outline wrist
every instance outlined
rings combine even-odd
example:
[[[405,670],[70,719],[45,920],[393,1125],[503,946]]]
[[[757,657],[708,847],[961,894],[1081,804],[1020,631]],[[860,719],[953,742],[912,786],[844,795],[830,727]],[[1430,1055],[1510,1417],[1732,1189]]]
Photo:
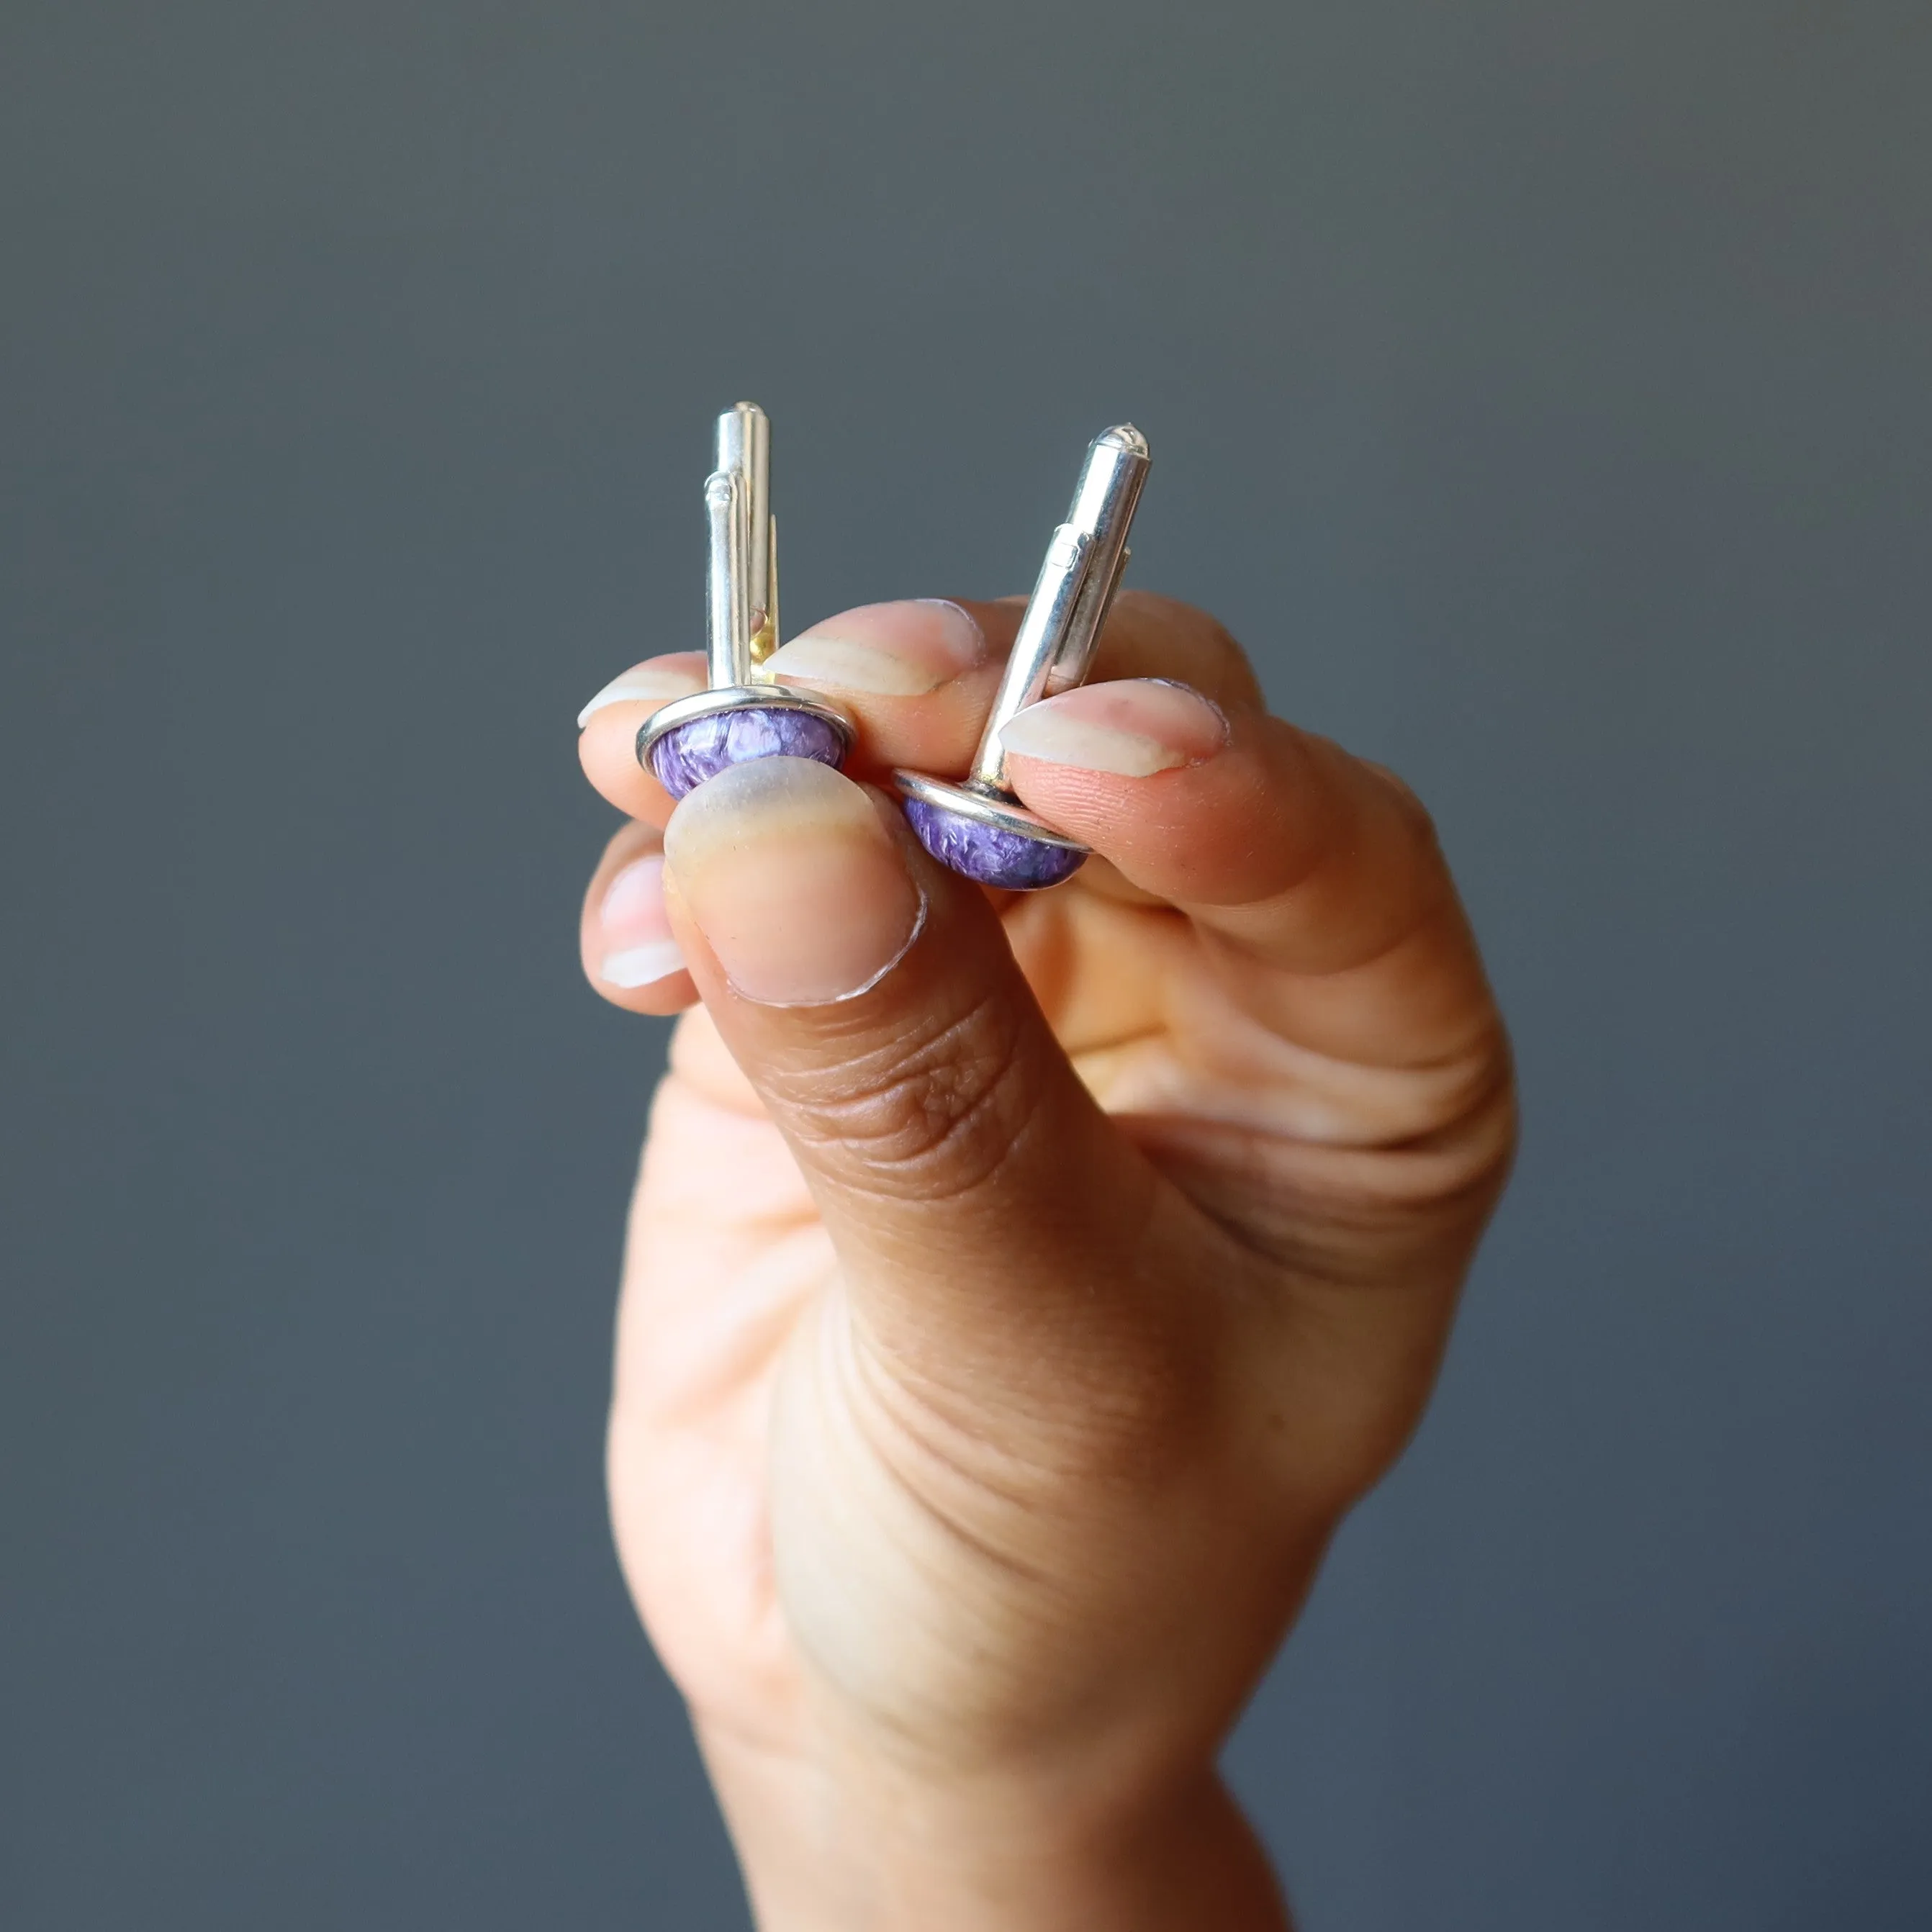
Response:
[[[1244,1816],[1210,1766],[1154,1790],[1100,1803],[1070,1793],[1066,1781],[988,1775],[948,1778],[906,1773],[888,1765],[785,1756],[700,1726],[700,1742],[742,1867],[758,1932],[1173,1932],[1210,1924],[1220,1932],[1286,1932],[1289,1919],[1271,1868]]]

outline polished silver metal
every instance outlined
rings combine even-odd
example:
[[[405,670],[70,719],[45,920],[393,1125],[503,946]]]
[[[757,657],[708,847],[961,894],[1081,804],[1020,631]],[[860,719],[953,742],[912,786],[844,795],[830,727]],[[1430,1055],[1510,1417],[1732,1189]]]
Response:
[[[742,478],[745,494],[735,543],[742,568],[746,658],[731,681],[744,683],[776,647],[778,637],[776,522],[770,508],[770,419],[757,404],[742,400],[718,418],[715,462],[717,472]]]
[[[968,817],[980,825],[1084,854],[1090,849],[1081,842],[1054,829],[1010,795],[982,790],[970,782],[958,784],[906,770],[894,770],[895,785],[902,796]]]
[[[709,476],[704,487],[709,542],[707,590],[707,682],[715,689],[748,682],[751,670],[748,613],[749,590],[745,541],[747,488],[742,472],[722,469]]]
[[[1130,553],[1127,538],[1151,460],[1147,440],[1130,423],[1108,428],[1090,443],[1066,520],[1054,530],[966,780],[958,784],[905,770],[894,772],[901,793],[993,827],[1076,850],[1087,848],[1051,827],[1019,802],[1010,785],[1001,731],[1015,716],[1034,703],[1083,682]]]
[[[649,767],[650,752],[660,740],[686,724],[719,712],[776,708],[810,713],[833,726],[848,752],[855,735],[850,721],[834,706],[778,682],[761,668],[777,647],[779,638],[776,522],[770,508],[770,423],[766,412],[754,403],[740,401],[717,418],[714,470],[704,485],[707,531],[706,691],[662,706],[638,734],[638,761]]]
[[[856,734],[850,721],[832,706],[772,680],[712,688],[664,704],[641,729],[638,739],[638,761],[648,766],[650,753],[658,740],[681,726],[720,712],[768,709],[808,713],[824,718],[836,730],[848,753]]]
[[[1090,446],[1067,519],[1054,530],[971,767],[970,783],[1010,796],[1000,733],[1016,714],[1037,700],[1082,682],[1130,554],[1126,540],[1150,460],[1147,440],[1130,424],[1105,430]]]

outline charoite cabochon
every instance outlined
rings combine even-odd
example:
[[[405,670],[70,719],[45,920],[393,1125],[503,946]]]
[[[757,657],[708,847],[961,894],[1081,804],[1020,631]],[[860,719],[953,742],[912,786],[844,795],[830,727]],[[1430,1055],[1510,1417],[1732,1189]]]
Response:
[[[909,797],[904,801],[904,814],[926,850],[944,864],[981,883],[1007,890],[1036,890],[1058,884],[1077,871],[1088,855],[1082,849],[988,824],[922,800]]]
[[[650,769],[673,798],[678,799],[730,765],[771,757],[787,756],[809,759],[836,768],[844,756],[844,739],[835,724],[808,710],[766,704],[753,708],[715,712],[668,730],[648,751]]]

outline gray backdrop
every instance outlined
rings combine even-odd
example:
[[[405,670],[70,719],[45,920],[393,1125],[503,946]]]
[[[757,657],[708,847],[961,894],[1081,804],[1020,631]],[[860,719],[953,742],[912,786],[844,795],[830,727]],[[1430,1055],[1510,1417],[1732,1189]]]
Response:
[[[0,207],[4,207],[4,1088],[0,1922],[10,1928],[740,1928],[743,1907],[677,1706],[634,1624],[606,1543],[598,1454],[620,1213],[663,1030],[602,1008],[577,976],[575,907],[609,820],[574,769],[574,709],[632,658],[696,640],[710,417],[742,393],[775,414],[790,622],[890,595],[1024,588],[1089,434],[1130,415],[1156,446],[1134,578],[1212,606],[1252,646],[1281,708],[1403,770],[1436,808],[1520,1044],[1527,1138],[1432,1415],[1404,1466],[1345,1532],[1304,1629],[1233,1748],[1232,1766],[1315,1932],[1922,1927],[1932,1914],[1928,1019],[1932,17],[1924,6],[1711,0],[775,5],[8,1],[0,8]]]

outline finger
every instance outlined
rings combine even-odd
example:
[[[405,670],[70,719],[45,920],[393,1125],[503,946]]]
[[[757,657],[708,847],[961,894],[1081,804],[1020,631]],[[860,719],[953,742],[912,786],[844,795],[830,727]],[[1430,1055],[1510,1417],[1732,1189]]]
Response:
[[[683,800],[665,838],[671,920],[717,1029],[789,1144],[817,1200],[868,1331],[901,1354],[975,1360],[992,1352],[1029,1384],[1050,1357],[1054,1372],[1088,1376],[1106,1349],[1078,1364],[1060,1342],[1160,1300],[1148,1252],[1150,1228],[1170,1198],[1077,1080],[1032,998],[983,894],[926,860],[889,801],[822,766],[773,758],[728,770]],[[1030,1366],[1012,1363],[1015,1346],[1031,1354]]]
[[[1012,780],[1022,798],[1050,822],[1094,846],[1132,884],[1174,904],[1212,941],[1246,1004],[1286,1036],[1321,1052],[1371,1065],[1420,1066],[1466,1052],[1495,1029],[1494,1014],[1475,950],[1426,813],[1393,776],[1318,737],[1252,709],[1224,712],[1200,693],[1171,682],[1144,679],[1081,687],[1029,708],[1004,732]]]
[[[674,802],[653,774],[639,764],[635,744],[639,729],[663,704],[705,688],[705,662],[702,653],[692,652],[663,656],[637,664],[601,689],[578,715],[578,753],[584,772],[596,790],[626,814],[661,828],[668,820]]]
[[[584,969],[595,989],[612,1004],[634,1012],[667,1016],[694,1004],[697,994],[667,915],[662,884],[663,863],[661,837],[652,826],[634,824],[624,826],[611,840],[586,890],[580,920],[580,950]]]
[[[923,599],[859,608],[812,627],[772,656],[765,668],[771,676],[832,695],[860,728],[849,764],[854,772],[882,778],[893,764],[936,757],[950,765],[956,745],[962,770],[992,702],[1016,617],[989,605],[997,647],[973,610],[946,600]],[[600,691],[579,716],[579,758],[592,784],[620,811],[661,827],[668,821],[673,801],[652,773],[640,765],[634,751],[638,730],[663,704],[706,687],[703,654],[688,652],[658,657],[633,667]]]
[[[1386,1064],[1453,1054],[1495,1023],[1479,964],[1426,815],[1398,781],[1322,740],[1265,716],[1257,681],[1238,644],[1206,613],[1142,591],[1120,596],[1102,634],[1091,684],[1033,709],[1006,732],[1015,780],[1026,801],[1114,863],[1081,876],[1107,890],[1116,872],[1137,892],[1180,904],[1222,948],[1245,1003],[1280,1032],[1322,1052]],[[860,719],[867,769],[900,764],[944,775],[965,770],[1024,607],[1014,600],[946,606],[878,604],[828,620],[775,656],[773,667],[822,688]],[[938,683],[931,656],[916,678],[896,667],[928,651],[934,608],[958,610],[973,621],[987,656]],[[1190,720],[1184,696],[1162,703],[1154,680],[1186,684],[1210,704]],[[1102,694],[1112,682],[1140,691],[1138,721]],[[1059,727],[1059,745],[1026,753],[1027,734]],[[889,696],[860,686],[922,685]]]
[[[926,757],[976,737],[1000,675],[1004,646],[996,648],[982,619],[994,607],[968,606],[945,599],[920,599],[859,607],[815,624],[773,652],[766,668],[776,680],[814,691],[832,700],[856,722],[859,735],[848,768],[868,776],[878,776],[895,763]]]
[[[771,676],[832,697],[860,727],[850,767],[859,776],[880,779],[897,764],[949,776],[969,766],[1025,604],[1022,598],[986,602],[919,599],[860,607],[813,625],[766,661]],[[1188,606],[1142,592],[1119,598],[1096,654],[1096,677],[1161,676],[1183,678],[1229,708],[1258,704],[1258,690],[1240,650],[1212,619]],[[662,827],[668,820],[673,801],[634,756],[637,731],[662,704],[705,687],[703,654],[686,652],[646,660],[611,681],[579,713],[579,756],[592,786],[622,812]]]
[[[823,620],[786,644],[767,662],[774,676],[823,692],[854,717],[860,730],[850,768],[859,776],[880,779],[895,765],[952,776],[968,769],[1025,606],[1023,598],[986,602],[920,600],[864,606]],[[1137,592],[1120,598],[1097,651],[1094,675],[1106,678],[1154,675],[1184,677],[1228,706],[1258,704],[1258,690],[1238,647],[1210,617],[1168,600]]]
[[[923,599],[859,608],[812,627],[772,655],[765,668],[774,678],[832,694],[860,728],[849,764],[854,772],[882,777],[892,764],[934,757],[951,764],[956,745],[962,770],[990,706],[1016,618],[989,605],[998,648],[973,610],[946,600]],[[592,784],[620,811],[661,827],[668,822],[674,801],[635,756],[638,731],[662,704],[706,687],[704,656],[688,652],[656,658],[633,667],[598,692],[579,716],[579,758]]]

